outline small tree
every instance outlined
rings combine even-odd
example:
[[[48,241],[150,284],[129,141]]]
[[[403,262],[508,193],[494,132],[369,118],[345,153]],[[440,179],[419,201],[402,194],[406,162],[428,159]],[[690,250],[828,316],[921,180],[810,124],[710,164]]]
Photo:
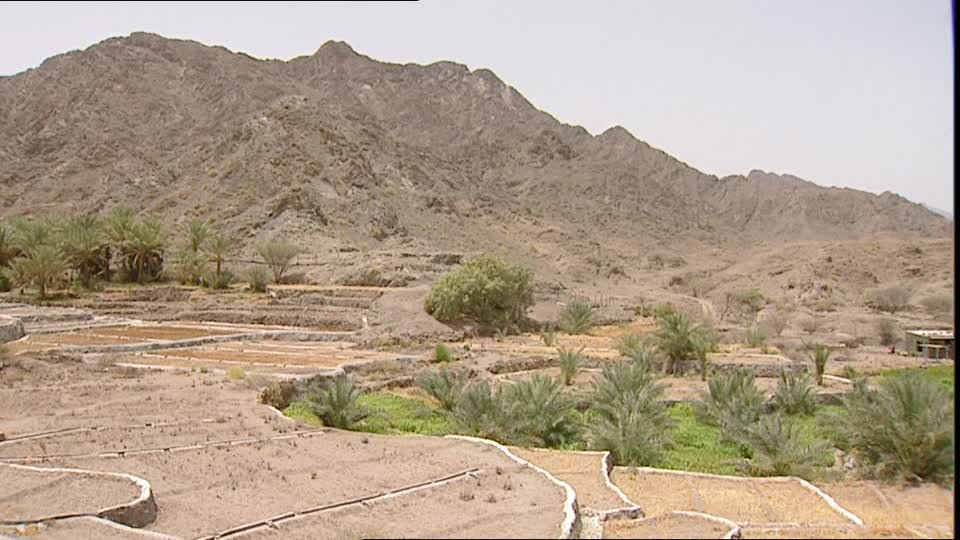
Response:
[[[890,346],[895,344],[899,341],[899,337],[896,322],[891,319],[882,319],[877,322],[877,330],[881,344],[885,346]]]
[[[357,404],[361,394],[360,390],[345,376],[340,376],[308,397],[307,401],[311,409],[323,422],[327,426],[344,429],[348,429],[370,414]]]
[[[33,285],[38,289],[40,299],[46,298],[47,288],[63,277],[67,269],[67,265],[62,252],[59,248],[51,245],[40,245],[27,251],[25,256],[15,259],[11,265],[11,273],[20,286]]]
[[[717,338],[713,332],[704,330],[695,334],[693,342],[693,354],[697,360],[700,370],[701,380],[706,381],[708,368],[708,353],[712,351],[716,345]]]
[[[211,236],[205,245],[205,250],[210,259],[215,265],[216,276],[220,276],[222,271],[222,265],[226,256],[230,254],[235,245],[231,239],[221,233],[216,233]]]
[[[898,284],[890,286],[875,289],[870,293],[868,302],[875,308],[881,311],[892,313],[902,310],[908,306],[913,293],[910,287],[905,284]]]
[[[582,347],[577,351],[563,347],[557,348],[560,370],[564,385],[571,386],[575,378],[580,369],[583,360],[582,355],[584,348]]]
[[[773,397],[773,403],[775,408],[788,415],[812,415],[816,408],[815,393],[809,377],[806,373],[798,373],[791,371],[782,370],[777,390]]]
[[[195,219],[187,223],[184,227],[184,231],[186,238],[186,245],[188,250],[195,254],[199,253],[206,242],[209,235],[209,226],[205,220]]]
[[[583,334],[589,331],[593,324],[593,315],[594,311],[593,307],[589,302],[579,301],[573,301],[566,305],[561,314],[558,326],[565,332],[572,335]]]
[[[811,352],[811,359],[813,362],[815,369],[815,376],[817,385],[823,386],[823,374],[824,376],[826,366],[831,354],[831,350],[826,345],[820,344],[813,344],[812,346],[808,346],[808,348]]]
[[[276,241],[267,241],[256,246],[257,251],[267,264],[273,274],[274,282],[278,284],[282,282],[283,276],[296,257],[303,252],[303,249],[292,243]]]
[[[502,328],[520,322],[533,302],[532,273],[527,269],[492,255],[482,255],[469,260],[460,268],[444,275],[433,285],[425,302],[425,310],[440,321],[448,321],[463,318]]]
[[[658,319],[659,326],[654,336],[657,349],[667,357],[666,372],[672,374],[681,373],[683,362],[689,358],[695,353],[697,346],[697,340],[701,333],[706,332],[706,328],[692,323],[684,313],[676,312]]]
[[[258,266],[250,269],[246,274],[248,285],[251,291],[259,293],[267,292],[266,291],[268,276],[266,270]]]

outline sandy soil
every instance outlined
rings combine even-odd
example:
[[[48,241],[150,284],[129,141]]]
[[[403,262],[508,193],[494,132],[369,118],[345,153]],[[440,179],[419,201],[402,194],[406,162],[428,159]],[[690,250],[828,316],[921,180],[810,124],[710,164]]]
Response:
[[[820,486],[840,504],[864,520],[865,525],[880,528],[907,528],[929,537],[942,538],[951,537],[954,526],[954,493],[942,487],[930,484],[910,487],[903,487],[873,482],[860,481],[856,482],[831,483]]]
[[[108,540],[177,540],[176,538],[151,531],[123,526],[100,518],[90,517],[78,517],[46,522],[41,524],[18,527],[11,526],[7,527],[0,526],[0,535],[5,533],[15,538],[22,537],[37,537],[46,540],[70,540],[85,539]]]
[[[603,532],[604,538],[652,538],[702,539],[715,538],[722,538],[729,532],[729,528],[713,520],[682,514],[669,513],[644,519],[628,520],[611,520],[604,523]]]
[[[27,470],[0,464],[0,484],[3,488],[0,497],[0,521],[33,521],[56,516],[75,513],[92,513],[105,508],[133,501],[139,496],[140,490],[132,481],[117,477],[68,472]]]
[[[642,506],[648,515],[656,515],[675,510],[685,510],[701,512],[729,519],[739,524],[752,523],[784,523],[847,524],[851,522],[829,507],[825,501],[795,482],[776,482],[758,479],[738,480],[723,478],[701,477],[652,472],[622,467],[614,467],[612,479],[630,498]]]
[[[600,512],[632,506],[607,486],[601,471],[603,457],[603,453],[570,452],[510,447],[511,451],[518,456],[546,470],[559,479],[571,485],[577,493],[578,503],[582,509],[587,508]]]
[[[422,500],[416,500],[417,515],[449,516],[432,521],[404,518],[396,529],[393,519],[408,500],[400,495],[382,510],[380,525],[385,535],[422,535],[552,537],[559,531],[564,493],[541,474],[512,462],[495,449],[461,440],[416,436],[385,436],[330,430],[308,436],[290,436],[298,427],[255,402],[256,389],[209,374],[137,371],[133,376],[115,368],[78,363],[50,363],[36,361],[24,377],[0,385],[0,430],[12,438],[0,446],[0,456],[25,458],[47,456],[49,465],[130,473],[151,481],[159,508],[158,518],[148,529],[178,536],[197,537],[279,514],[402,488],[477,467],[483,485],[476,488],[473,501],[460,501],[457,490],[422,491]],[[331,522],[370,523],[365,506],[325,518],[315,526],[325,528]],[[206,446],[208,442],[269,437],[273,439],[231,446]],[[66,428],[92,428],[37,437],[39,431]],[[95,457],[91,453],[112,451],[128,449],[122,457]],[[316,536],[320,531],[304,521],[303,537]],[[201,447],[163,452],[164,447],[193,444]],[[0,497],[9,497],[7,483],[0,483]],[[149,453],[135,453],[142,448],[157,450]],[[76,457],[52,457],[65,452]],[[492,492],[497,501],[486,502]]]

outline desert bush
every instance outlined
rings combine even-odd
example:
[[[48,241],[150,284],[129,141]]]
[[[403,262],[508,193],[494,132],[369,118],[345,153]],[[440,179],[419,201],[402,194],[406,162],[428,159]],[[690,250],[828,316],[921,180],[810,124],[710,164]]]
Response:
[[[252,268],[246,273],[246,277],[249,289],[254,292],[261,293],[266,292],[268,276],[266,270],[261,267],[257,266]]]
[[[657,377],[647,365],[635,362],[627,362],[604,367],[602,375],[593,385],[592,410],[595,414],[595,420],[590,423],[590,443],[592,448],[609,451],[617,465],[643,466],[655,464],[665,447],[670,441],[670,430],[672,423],[661,400],[664,389],[657,381]]]
[[[558,352],[559,366],[564,385],[568,386],[572,384],[576,376],[580,369],[583,359],[582,355],[583,347],[578,350],[568,349],[564,347],[559,347]]]
[[[521,321],[529,307],[533,305],[532,273],[528,269],[491,255],[482,255],[469,260],[460,268],[444,275],[433,285],[425,302],[426,311],[439,320],[446,321],[461,318],[471,319],[481,323],[500,326]]]
[[[616,350],[623,356],[630,358],[634,356],[639,351],[645,348],[646,345],[642,337],[638,335],[627,335],[629,336],[624,336],[619,339],[616,345]]]
[[[882,478],[896,478],[903,481],[940,481],[952,476],[954,464],[954,401],[943,386],[914,372],[881,380],[879,389],[870,389],[863,380],[855,382],[855,389],[844,398],[844,411],[841,432],[852,450],[869,473]]]
[[[748,346],[754,348],[758,348],[764,346],[766,342],[767,336],[763,328],[756,326],[747,329],[745,333],[745,341]]]
[[[670,303],[659,304],[653,307],[653,317],[658,320],[659,320],[675,315],[677,312],[676,308]]]
[[[811,316],[809,317],[805,317],[799,321],[800,329],[809,334],[812,334],[818,331],[820,326],[820,319],[815,316]]]
[[[883,346],[888,346],[896,344],[899,340],[899,334],[895,320],[889,319],[881,319],[876,323],[876,327],[880,342]]]
[[[569,334],[583,334],[589,331],[593,324],[593,318],[594,310],[592,305],[588,302],[575,300],[567,304],[564,308],[561,314],[559,324],[560,329]]]
[[[272,406],[281,411],[290,405],[297,393],[296,385],[291,381],[276,381],[261,390],[258,396],[258,402],[264,404]]]
[[[7,292],[11,290],[11,282],[7,274],[7,269],[3,268],[0,268],[0,292]]]
[[[767,334],[772,336],[779,337],[786,328],[789,322],[789,314],[786,308],[779,304],[763,321],[763,327],[767,330]]]
[[[188,250],[181,250],[176,256],[172,265],[173,276],[176,281],[183,285],[197,285],[201,283],[206,273],[206,259],[201,255]]]
[[[219,273],[213,272],[208,273],[204,278],[204,284],[210,288],[220,290],[228,289],[233,282],[235,281],[236,277],[233,273],[228,270],[223,270]]]
[[[700,421],[709,425],[720,427],[724,440],[739,442],[744,429],[757,421],[763,411],[765,402],[764,396],[756,386],[754,372],[748,369],[734,369],[725,371],[713,376],[708,382],[708,393],[703,396],[701,400],[693,403],[693,412]]]
[[[273,276],[274,283],[278,284],[282,283],[284,274],[292,264],[295,258],[303,252],[303,249],[297,245],[292,243],[273,240],[257,244],[256,249],[258,254],[263,258],[270,270]]]
[[[723,320],[732,312],[737,315],[747,315],[753,318],[762,309],[766,302],[765,298],[759,290],[755,289],[751,289],[733,292],[729,292],[724,295],[724,303],[720,315],[720,319]]]
[[[891,286],[875,289],[870,293],[868,303],[873,307],[881,311],[892,313],[902,310],[908,306],[912,296],[912,292],[911,288],[904,284],[897,284]]]
[[[89,214],[72,218],[63,222],[58,229],[58,243],[61,247],[68,267],[75,272],[82,287],[89,289],[93,288],[95,280],[99,278],[109,278],[110,250],[103,228],[101,219],[95,215]]]
[[[503,423],[500,431],[506,434],[506,442],[523,445],[541,447],[556,447],[576,441],[579,434],[580,425],[576,414],[575,403],[563,395],[561,383],[552,378],[536,374],[532,379],[519,382],[507,387],[503,393],[504,413],[500,418]]]
[[[818,440],[811,443],[804,441],[798,425],[793,419],[777,414],[770,414],[762,417],[756,422],[749,425],[743,432],[743,441],[751,456],[750,469],[752,474],[759,475],[791,476],[804,475],[822,458],[827,447],[823,442]]]
[[[813,414],[816,408],[815,392],[809,376],[803,372],[782,370],[777,389],[773,397],[773,404],[776,409],[788,415],[808,415]]]
[[[541,334],[541,339],[544,345],[548,347],[552,347],[556,346],[557,336],[555,331],[548,327]]]
[[[227,376],[229,380],[235,381],[244,379],[246,376],[246,372],[242,367],[238,366],[232,366],[227,372]]]
[[[826,346],[822,344],[814,344],[810,347],[811,355],[811,359],[814,363],[816,384],[822,386],[826,366],[831,354],[831,350]]]
[[[928,313],[936,315],[937,314],[949,312],[953,310],[953,296],[948,294],[937,294],[924,297],[920,302],[921,304]]]
[[[359,406],[358,402],[361,392],[347,376],[340,376],[308,395],[306,401],[311,411],[322,420],[325,426],[345,429],[349,429],[357,422],[368,416],[368,412]]]
[[[444,366],[437,370],[427,371],[417,377],[415,384],[429,394],[438,401],[442,409],[446,411],[452,411],[459,401],[460,396],[467,383],[468,375],[463,371],[449,369]]]
[[[434,349],[434,354],[433,361],[436,363],[447,363],[455,360],[451,351],[446,345],[442,343],[438,343]]]

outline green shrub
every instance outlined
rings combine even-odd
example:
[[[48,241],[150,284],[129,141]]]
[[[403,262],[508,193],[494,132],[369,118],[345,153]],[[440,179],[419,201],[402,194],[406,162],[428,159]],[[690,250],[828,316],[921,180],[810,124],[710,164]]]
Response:
[[[616,350],[623,356],[631,358],[640,351],[646,349],[646,344],[642,337],[638,335],[628,335],[620,338],[617,343]]]
[[[876,326],[881,345],[888,346],[895,345],[899,340],[899,334],[895,320],[889,319],[882,319],[878,321]]]
[[[677,312],[676,308],[670,303],[657,304],[653,309],[653,314],[654,318],[658,320],[663,319],[667,317],[675,315]]]
[[[278,284],[282,283],[284,273],[288,270],[295,258],[303,252],[302,248],[292,243],[273,240],[257,244],[256,250],[266,263],[272,273],[273,277],[274,283]]]
[[[266,292],[268,276],[267,272],[263,267],[255,266],[248,271],[246,275],[248,285],[251,291],[259,293],[263,293]]]
[[[453,361],[454,359],[453,355],[449,348],[443,343],[438,343],[435,347],[433,361],[436,363],[447,363]]]
[[[815,376],[817,385],[823,386],[823,376],[825,372],[826,366],[831,354],[831,350],[827,346],[820,344],[813,344],[811,356],[815,370]]]
[[[777,390],[773,397],[773,403],[775,408],[788,415],[808,415],[813,414],[816,408],[815,392],[810,378],[806,373],[782,370]]]
[[[541,334],[541,339],[544,345],[548,347],[553,347],[556,345],[557,337],[556,332],[549,328],[544,330]]]
[[[358,404],[369,412],[369,416],[357,424],[354,429],[365,432],[390,434],[409,433],[440,436],[455,433],[455,426],[451,418],[444,411],[435,409],[421,400],[384,392],[364,394],[358,398]]]
[[[602,375],[594,384],[591,413],[595,414],[590,423],[591,448],[610,451],[615,463],[619,465],[652,465],[656,463],[670,440],[670,430],[672,423],[661,400],[664,389],[649,366],[638,362],[628,362],[604,367]]]
[[[755,384],[755,377],[753,371],[748,369],[732,369],[713,376],[708,382],[708,392],[700,401],[693,403],[694,415],[703,423],[721,428],[724,439],[736,443],[742,439],[743,430],[757,421],[764,409],[765,398]]]
[[[11,283],[9,277],[7,276],[7,272],[5,268],[0,268],[0,292],[7,292],[11,290]]]
[[[693,324],[684,313],[674,313],[659,319],[658,328],[654,335],[657,349],[666,356],[667,361],[666,368],[666,373],[677,374],[683,373],[683,362],[692,357],[697,351],[698,341],[709,332],[708,328]]]
[[[854,391],[844,398],[845,415],[842,432],[859,461],[875,476],[883,478],[895,478],[905,481],[943,481],[954,474],[954,401],[943,386],[915,371],[896,377],[886,377],[880,381],[878,390],[870,389],[864,381],[857,381]]]
[[[235,275],[228,270],[223,270],[219,273],[213,272],[208,272],[204,279],[205,285],[213,289],[220,290],[228,289],[235,280]]]
[[[498,326],[520,322],[533,304],[532,273],[527,269],[491,255],[482,255],[469,260],[460,268],[444,275],[431,289],[425,301],[425,310],[439,320],[446,321],[463,318]]]
[[[345,376],[340,376],[309,395],[306,400],[314,414],[321,419],[326,426],[344,429],[349,429],[357,422],[366,417],[369,413],[358,405],[357,401],[361,394],[360,390]]]
[[[229,380],[237,381],[245,378],[246,374],[245,370],[239,366],[235,366],[230,368],[227,372],[227,376]]]
[[[571,386],[575,378],[581,367],[583,359],[582,355],[583,347],[575,351],[561,346],[558,351],[559,366],[564,385]]]
[[[569,334],[573,335],[586,333],[592,328],[594,311],[593,307],[589,302],[579,301],[574,301],[567,304],[561,314],[559,324],[560,329]]]
[[[199,285],[206,272],[206,259],[201,254],[193,252],[189,250],[183,250],[177,254],[172,266],[174,280],[183,285]]]
[[[467,383],[468,376],[466,372],[448,369],[445,365],[438,370],[427,371],[416,378],[415,384],[436,399],[443,410],[451,411],[456,407],[461,394]]]
[[[751,424],[743,431],[743,441],[750,450],[751,457],[750,470],[752,474],[784,476],[805,475],[825,453],[826,445],[820,441],[809,443],[803,438],[798,425],[793,419],[777,414],[763,415],[758,421]]]
[[[503,428],[506,413],[502,391],[493,392],[486,381],[479,381],[468,384],[462,391],[459,399],[452,412],[452,416],[457,425],[460,432],[479,437],[503,441],[506,434]]]
[[[765,345],[767,337],[764,329],[757,327],[751,327],[745,331],[745,340],[747,345],[752,348],[759,348]]]
[[[557,447],[574,442],[578,438],[580,426],[574,402],[563,395],[561,384],[555,379],[537,374],[530,380],[521,381],[507,387],[503,393],[504,413],[500,418],[502,425],[500,431],[506,434],[506,442],[515,444],[539,447]]]

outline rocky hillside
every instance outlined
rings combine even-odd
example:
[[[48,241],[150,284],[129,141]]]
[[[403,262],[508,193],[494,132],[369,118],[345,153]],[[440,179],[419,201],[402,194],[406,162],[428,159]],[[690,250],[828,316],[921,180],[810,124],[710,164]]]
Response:
[[[445,61],[427,65],[382,63],[354,52],[346,43],[328,42],[313,54],[288,61],[263,61],[219,47],[137,33],[48,59],[38,67],[0,81],[0,216],[68,210],[98,210],[122,204],[158,214],[171,223],[206,216],[246,241],[279,232],[319,250],[344,246],[506,250],[524,258],[552,261],[561,269],[568,256],[595,258],[595,267],[631,257],[666,240],[691,246],[847,238],[885,232],[945,237],[953,233],[951,221],[889,192],[879,196],[854,190],[821,187],[798,178],[753,171],[747,175],[719,178],[703,173],[615,127],[595,137],[582,128],[559,123],[490,72]]]

